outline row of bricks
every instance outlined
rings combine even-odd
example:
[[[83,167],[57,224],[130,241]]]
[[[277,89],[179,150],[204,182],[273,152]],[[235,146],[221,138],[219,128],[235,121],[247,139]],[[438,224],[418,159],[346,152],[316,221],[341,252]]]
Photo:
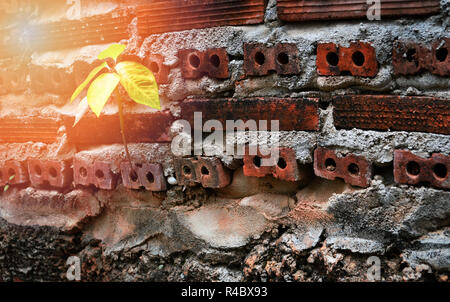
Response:
[[[149,3],[135,5],[124,0],[115,11],[102,15],[97,15],[76,20],[70,20],[39,24],[35,24],[35,31],[41,34],[31,37],[31,42],[41,51],[95,44],[114,42],[126,39],[128,35],[127,26],[135,16],[138,20],[139,35],[144,37],[151,34],[217,26],[258,24],[264,22],[265,6],[265,0],[220,0],[215,1],[207,0],[197,0],[192,3],[182,0],[170,0],[166,1],[153,1]],[[301,1],[293,0],[282,0],[277,2],[277,10],[280,20],[289,22],[296,21],[367,18],[368,4],[363,0],[336,0],[332,2],[323,0],[318,1],[314,0]],[[381,18],[412,15],[426,15],[440,12],[440,0],[429,0],[425,1],[409,0],[398,1],[392,0],[383,0],[381,4]],[[0,57],[13,56],[13,52],[8,47],[0,47]],[[10,33],[3,34],[13,36],[16,29],[12,28]]]
[[[0,186],[11,185],[25,185],[31,183],[32,187],[43,188],[49,187],[59,189],[63,189],[69,187],[72,183],[76,186],[94,186],[100,189],[110,190],[115,189],[118,183],[120,176],[113,172],[111,167],[111,163],[99,161],[92,163],[78,159],[73,159],[73,169],[71,161],[53,160],[45,160],[30,159],[25,163],[18,161],[9,161],[3,162],[0,168]],[[166,191],[166,182],[161,165],[148,163],[136,164],[133,170],[128,162],[120,163],[121,177],[124,187],[131,189],[137,189],[144,188],[151,191]]]
[[[408,131],[450,134],[450,104],[448,100],[430,97],[391,96],[375,95],[351,95],[332,97],[334,125],[339,129],[351,129],[355,128],[371,130],[394,131]],[[227,131],[227,121],[267,121],[267,130],[272,130],[270,121],[279,121],[279,131],[320,131],[319,98],[285,98],[263,97],[258,98],[196,99],[188,99],[180,103],[180,118],[189,122],[193,129],[202,125],[196,125],[194,118],[196,112],[201,112],[203,120],[218,120],[224,127]],[[64,125],[67,132],[68,141],[75,145],[92,145],[122,143],[118,115],[103,115],[100,119],[88,112],[74,128],[74,117],[64,116],[61,122],[54,118],[34,117],[0,118],[0,142],[26,142],[31,141],[51,143],[57,139],[59,126]],[[131,143],[171,142],[169,130],[176,119],[167,111],[148,114],[130,113],[125,115],[127,139]],[[95,132],[89,131],[95,127]]]
[[[4,162],[0,169],[0,186],[32,183],[33,186],[39,187],[48,186],[61,189],[70,186],[71,182],[76,186],[94,186],[100,189],[111,190],[117,187],[119,176],[112,171],[110,163],[97,161],[92,164],[76,158],[73,163],[73,171],[68,161],[50,161],[30,160],[26,164],[16,161]],[[394,178],[397,183],[415,185],[430,185],[437,188],[450,189],[450,180],[448,174],[450,166],[450,157],[442,154],[433,154],[431,158],[423,158],[405,150],[394,150]],[[314,152],[314,172],[317,176],[331,180],[339,178],[352,185],[362,187],[369,187],[373,174],[373,168],[371,163],[363,157],[352,154],[340,155],[335,150],[318,147]],[[174,162],[178,185],[191,186],[199,184],[206,188],[223,188],[229,185],[231,181],[231,170],[225,167],[218,158],[206,157],[176,158]],[[251,177],[262,177],[271,176],[286,181],[300,181],[302,177],[294,150],[290,148],[277,148],[278,156],[272,157],[272,153],[262,153],[258,151],[256,155],[245,154],[243,160],[244,164],[243,169],[244,175]],[[128,162],[122,162],[120,167],[123,185],[127,188],[132,189],[144,188],[150,191],[165,191],[167,186],[161,165],[148,163],[134,164],[133,170]]]
[[[82,82],[94,65],[99,65],[98,61],[92,64],[82,61],[78,61],[70,68],[44,67],[32,65],[29,69],[22,65],[4,68],[4,72],[0,73],[0,94],[23,91],[26,87],[26,77],[30,73],[31,88],[38,93],[70,94]],[[353,76],[370,77],[376,76],[378,72],[378,65],[375,48],[369,43],[357,41],[350,43],[349,47],[343,47],[333,43],[319,43],[317,47],[317,57],[316,62],[318,75],[336,76],[349,74]],[[450,39],[444,38],[435,41],[431,50],[420,44],[405,42],[397,42],[394,47],[393,54],[393,64],[395,73],[399,75],[408,75],[415,74],[424,69],[441,76],[448,76],[450,72],[450,58],[448,54],[450,47]],[[274,72],[280,75],[294,75],[301,73],[300,54],[296,45],[288,43],[280,43],[271,48],[259,43],[244,43],[244,71],[247,76],[262,76]],[[187,79],[197,79],[206,76],[219,79],[226,79],[230,77],[229,66],[229,58],[225,48],[215,48],[204,51],[189,49],[180,50],[178,54],[180,60],[182,76]],[[154,74],[158,84],[167,84],[169,79],[170,67],[164,64],[165,59],[162,55],[146,53],[143,59],[135,58],[148,67]]]

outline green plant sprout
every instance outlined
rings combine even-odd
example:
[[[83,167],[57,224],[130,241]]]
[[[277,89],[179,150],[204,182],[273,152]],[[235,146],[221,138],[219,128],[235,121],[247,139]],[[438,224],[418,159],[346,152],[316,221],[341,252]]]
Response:
[[[7,184],[6,184],[4,188],[4,192],[5,192],[9,189],[10,185],[9,183]],[[10,176],[8,181],[11,182],[15,177],[15,175],[12,175]]]
[[[102,64],[94,68],[89,74],[85,80],[75,91],[71,97],[72,103],[82,91],[88,86],[87,97],[87,101],[88,105],[97,117],[99,117],[105,105],[113,93],[117,99],[121,132],[127,158],[131,164],[131,158],[128,149],[125,131],[122,100],[119,90],[119,83],[134,102],[141,104],[160,110],[161,108],[158,92],[158,87],[153,73],[146,67],[139,63],[131,61],[124,61],[117,63],[117,59],[120,54],[124,52],[126,46],[121,44],[113,44],[98,55],[98,59],[103,60]],[[101,73],[106,68],[107,72]]]

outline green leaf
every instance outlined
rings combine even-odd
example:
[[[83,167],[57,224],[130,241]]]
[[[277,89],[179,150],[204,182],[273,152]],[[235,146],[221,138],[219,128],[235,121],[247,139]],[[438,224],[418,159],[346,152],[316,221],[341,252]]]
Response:
[[[89,106],[98,118],[102,110],[112,93],[119,83],[120,79],[119,75],[112,73],[107,73],[100,75],[97,79],[96,78],[88,89],[87,98]]]
[[[86,87],[97,75],[98,73],[108,66],[106,62],[105,62],[98,66],[91,71],[83,83],[79,85],[79,86],[75,91],[72,96],[70,102],[74,102],[73,101]]]
[[[9,188],[9,185],[5,185],[4,190],[5,193]]]
[[[115,60],[116,61],[118,57],[126,48],[126,46],[121,44],[111,44],[107,49],[103,51],[98,55],[98,59],[102,60],[107,58],[111,58]]]
[[[15,175],[12,175],[9,177],[9,181],[13,180],[15,177]]]
[[[139,63],[129,61],[125,61],[117,64],[115,69],[120,76],[120,82],[132,100],[138,103],[160,110],[161,108],[158,92],[158,87],[153,73],[146,67]]]

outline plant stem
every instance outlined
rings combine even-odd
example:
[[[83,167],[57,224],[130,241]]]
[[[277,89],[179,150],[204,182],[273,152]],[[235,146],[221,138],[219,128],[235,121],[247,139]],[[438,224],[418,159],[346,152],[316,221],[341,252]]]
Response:
[[[125,127],[123,111],[123,105],[119,90],[116,87],[115,92],[115,93],[118,103],[119,117],[120,123],[120,127],[122,138],[123,143],[125,148],[126,156],[130,164],[132,170],[134,171],[134,170],[129,152],[126,138]]]

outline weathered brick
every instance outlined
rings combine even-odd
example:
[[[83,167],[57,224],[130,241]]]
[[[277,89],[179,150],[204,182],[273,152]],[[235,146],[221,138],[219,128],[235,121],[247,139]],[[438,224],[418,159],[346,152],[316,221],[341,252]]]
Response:
[[[32,65],[30,69],[30,73],[31,87],[34,92],[41,93],[51,93],[63,95],[71,95],[76,88],[75,83],[75,77],[73,73],[69,69],[53,67],[44,67],[40,66]]]
[[[363,0],[337,0],[333,1],[325,0],[307,0],[303,1],[293,0],[277,0],[277,9],[280,20],[289,22],[296,21],[324,20],[341,19],[366,19],[369,6],[367,1]],[[439,0],[418,1],[419,0],[405,0],[401,1],[391,0],[381,0],[381,10],[380,14],[382,19],[393,17],[402,17],[410,15],[426,15],[438,13],[440,10],[440,4]]]
[[[247,98],[241,99],[235,98],[213,99],[188,99],[180,103],[182,119],[187,120],[194,128],[194,112],[201,112],[203,120],[217,120],[221,122],[225,130],[226,128],[226,121],[229,120],[235,121],[240,120],[246,122],[250,120],[259,121],[267,121],[268,131],[272,123],[270,121],[275,120],[279,120],[279,130],[315,131],[319,130],[319,114],[318,99],[310,98],[268,98]]]
[[[434,74],[442,76],[450,76],[450,56],[448,55],[450,48],[450,38],[442,38],[444,39],[439,39],[433,42],[431,49],[423,44],[405,41],[398,41],[394,43],[393,52],[393,65],[395,74],[400,75],[413,75],[419,73],[425,69]]]
[[[278,156],[273,158],[273,162],[268,166],[262,166],[262,158],[271,161],[271,154],[263,155],[258,151],[256,155],[249,155],[248,149],[243,159],[244,163],[243,171],[246,176],[263,177],[270,175],[272,175],[276,178],[288,181],[299,181],[301,178],[295,152],[292,148],[277,148]]]
[[[229,62],[228,55],[225,48],[216,48],[212,49],[209,49],[205,51],[201,51],[190,49],[179,50],[178,55],[181,62],[181,68],[182,76],[187,79],[195,79],[200,78],[206,75],[213,78],[224,79],[229,78],[229,68],[228,66]]]
[[[44,187],[48,186],[61,189],[65,188],[71,185],[73,177],[73,173],[70,162],[61,160],[47,160],[29,159],[27,163],[28,163],[28,172],[31,184],[35,187]]]
[[[351,96],[338,96],[333,98],[334,112],[333,110],[334,123],[337,128],[350,129],[354,128],[378,130],[412,131],[450,134],[450,101],[431,97],[424,97],[369,95],[353,95]]]
[[[157,83],[160,84],[167,84],[169,79],[170,67],[166,65],[164,65],[164,58],[162,55],[156,54],[148,54],[150,53],[146,54],[143,60],[143,64],[151,70],[155,77]]]
[[[88,186],[92,185],[100,189],[108,190],[112,190],[116,187],[118,179],[118,175],[114,173],[111,168],[111,164],[107,162],[95,161],[94,163],[75,157],[73,161],[73,176],[75,185]]]
[[[179,158],[175,159],[175,167],[178,183],[180,185],[193,186],[199,182],[204,188],[222,188],[228,186],[231,180],[231,176],[230,172],[222,163],[218,158],[199,157],[197,158]]]
[[[28,88],[27,82],[28,66],[22,62],[21,62],[16,59],[5,59],[0,61],[0,95],[11,93],[17,93],[22,92]]]
[[[11,116],[12,117],[6,117],[0,118],[0,142],[16,143],[33,142],[53,143],[58,136],[58,131],[61,125],[61,123],[55,118],[49,118],[29,116],[19,116],[15,117]]]
[[[271,71],[275,71],[278,75],[288,75],[299,74],[301,70],[299,52],[297,47],[295,44],[283,43],[278,44],[273,47],[267,47],[263,44],[259,43],[244,43],[244,70],[246,75],[257,76],[268,75]]]
[[[28,173],[26,165],[19,161],[12,160],[8,161],[0,162],[0,188],[8,184],[10,185],[27,184],[29,181]],[[15,176],[11,179],[9,178]]]
[[[395,182],[402,184],[417,185],[430,185],[437,188],[450,189],[450,179],[448,175],[448,171],[450,168],[450,157],[443,154],[435,153],[429,158],[424,158],[416,155],[406,150],[394,150],[394,176]]]
[[[367,43],[358,41],[356,42],[352,42],[349,47],[342,47],[332,43],[320,43],[317,48],[317,58],[316,62],[317,68],[318,75],[334,76],[345,75],[347,72],[354,76],[373,77],[377,75],[378,71],[378,64],[374,47]]]
[[[102,115],[98,118],[90,112],[81,119],[75,127],[73,127],[74,121],[74,116],[64,116],[64,123],[67,130],[69,142],[78,145],[86,144],[93,145],[122,143],[122,139],[118,114],[110,115]],[[145,114],[137,113],[125,113],[124,115],[126,136],[129,143],[160,142],[171,142],[169,134],[170,127],[173,121],[173,118],[169,111],[158,112]]]
[[[121,162],[121,169],[122,181],[125,187],[131,189],[137,189],[144,188],[150,191],[164,191],[167,189],[167,185],[166,180],[164,176],[164,172],[161,164],[144,163],[140,164],[134,164],[134,168],[132,170],[129,162]]]
[[[314,153],[314,171],[317,176],[327,179],[332,180],[339,178],[343,179],[345,182],[355,186],[364,187],[369,187],[372,177],[372,166],[364,157],[348,154],[343,157],[338,156],[334,150],[318,147]]]

